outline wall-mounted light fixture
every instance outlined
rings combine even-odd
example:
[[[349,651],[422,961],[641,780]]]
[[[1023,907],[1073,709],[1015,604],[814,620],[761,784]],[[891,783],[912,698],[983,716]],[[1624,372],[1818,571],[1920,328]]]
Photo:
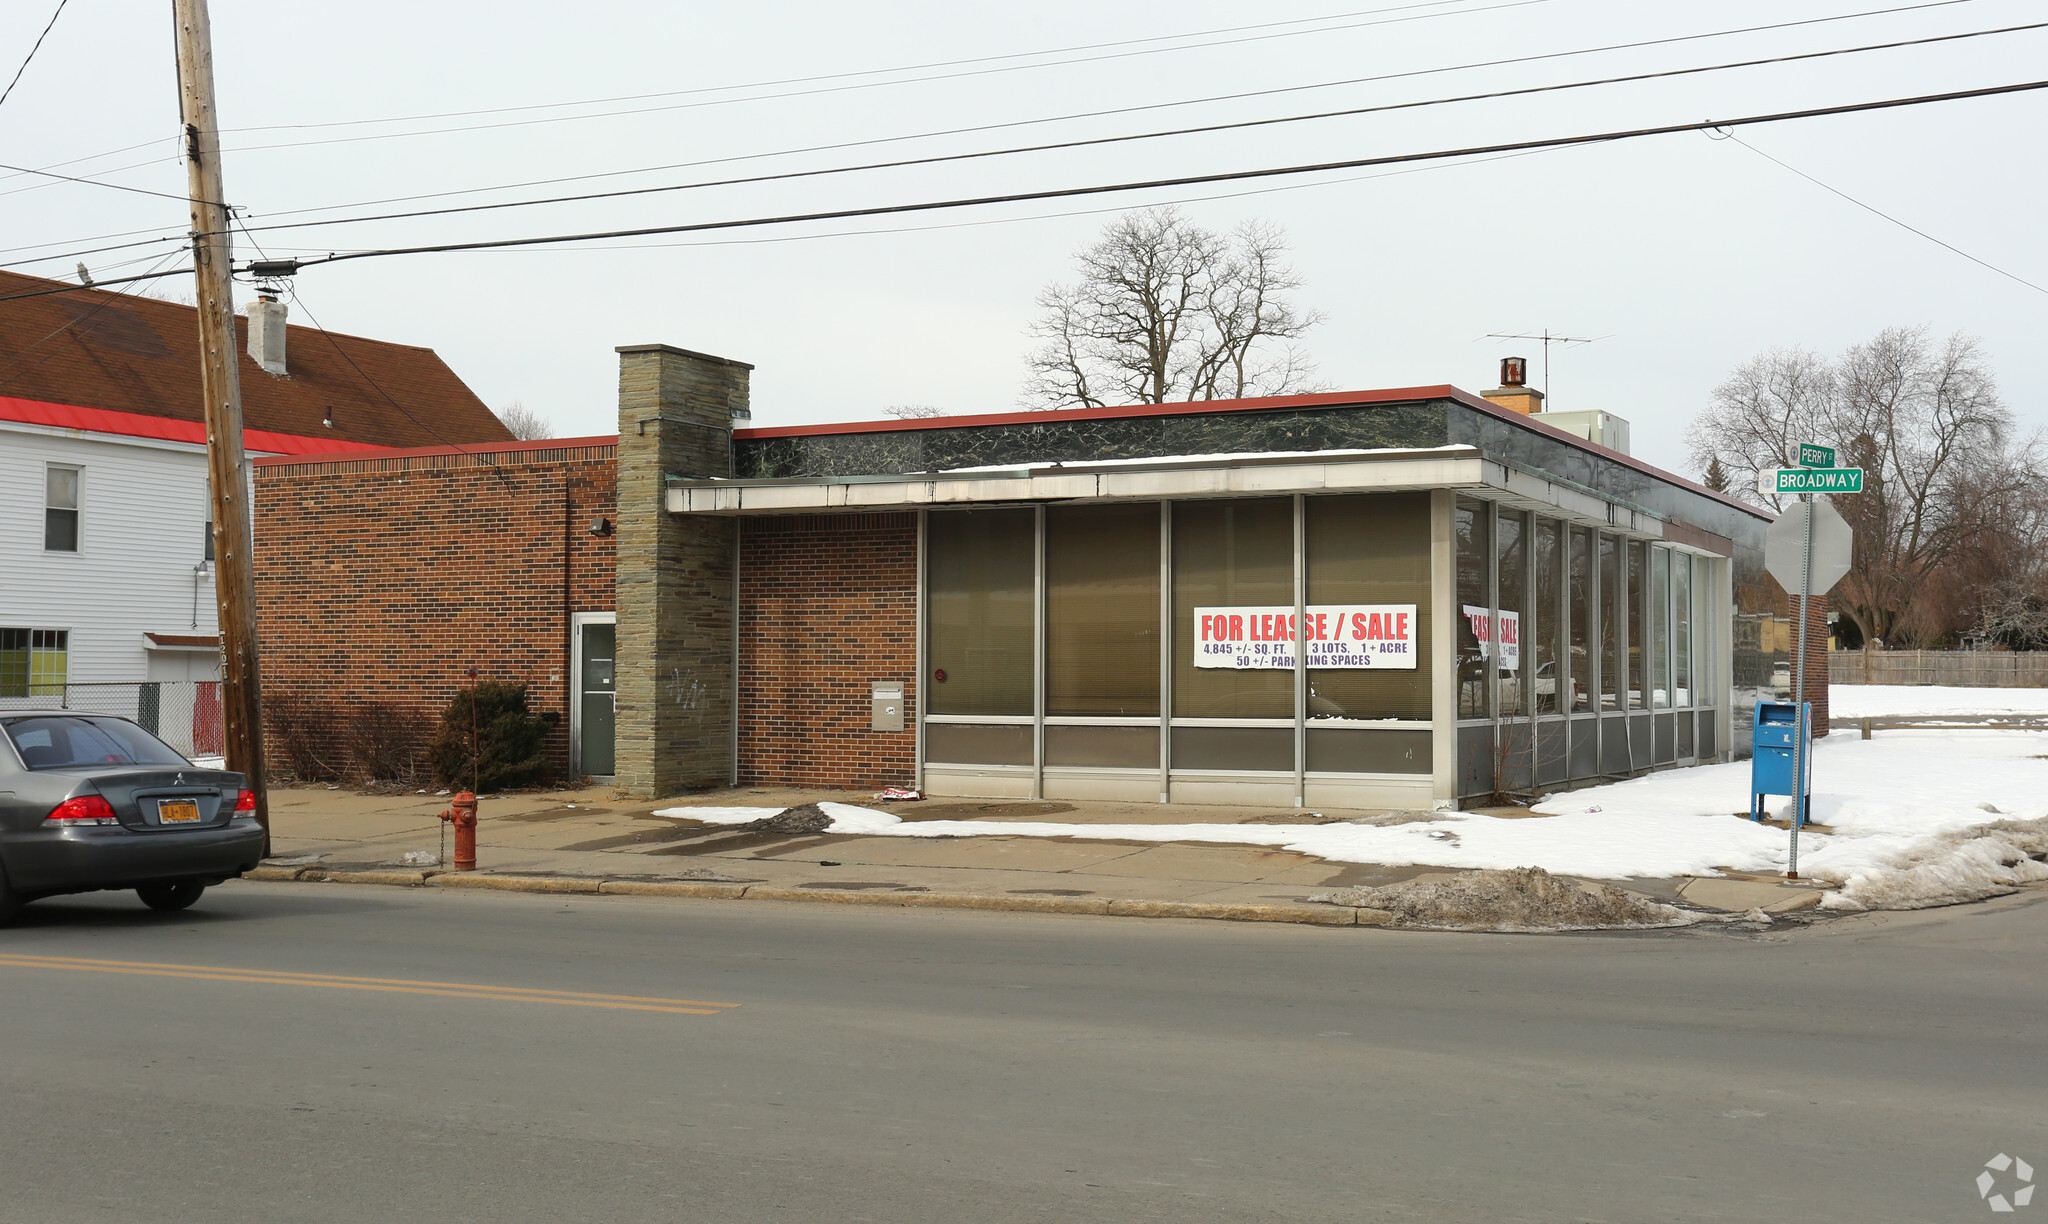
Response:
[[[590,524],[589,529],[590,534],[597,537],[611,537],[614,533],[614,526],[609,518],[601,516]]]

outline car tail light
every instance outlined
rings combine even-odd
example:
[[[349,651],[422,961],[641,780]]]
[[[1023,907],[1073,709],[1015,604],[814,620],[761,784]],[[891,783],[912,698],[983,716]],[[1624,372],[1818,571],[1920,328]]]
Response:
[[[234,808],[234,812],[254,812],[257,808],[255,792],[248,789],[241,789],[239,793]]]
[[[68,826],[93,825],[113,825],[119,823],[113,808],[102,795],[92,794],[69,798],[52,810],[46,818],[46,822]]]

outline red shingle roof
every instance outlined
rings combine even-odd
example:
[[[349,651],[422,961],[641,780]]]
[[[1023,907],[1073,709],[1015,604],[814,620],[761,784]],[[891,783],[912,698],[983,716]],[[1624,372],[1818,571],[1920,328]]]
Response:
[[[271,376],[246,355],[246,319],[237,317],[237,348],[245,430],[347,441],[367,447],[409,447],[509,441],[509,431],[432,350],[290,325],[287,336],[287,376]],[[82,290],[0,301],[0,396],[196,422],[203,421],[195,311],[191,306],[99,290]],[[61,283],[0,271],[0,298],[56,287]],[[322,425],[331,411],[334,426]]]

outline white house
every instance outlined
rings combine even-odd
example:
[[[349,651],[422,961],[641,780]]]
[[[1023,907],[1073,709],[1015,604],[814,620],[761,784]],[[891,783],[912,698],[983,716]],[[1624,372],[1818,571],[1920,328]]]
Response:
[[[0,702],[53,698],[126,712],[146,706],[145,683],[217,681],[220,671],[196,318],[192,307],[0,272]],[[249,343],[240,363],[246,445],[251,456],[507,441],[510,433],[431,350],[285,325],[285,305],[261,298],[238,323]]]

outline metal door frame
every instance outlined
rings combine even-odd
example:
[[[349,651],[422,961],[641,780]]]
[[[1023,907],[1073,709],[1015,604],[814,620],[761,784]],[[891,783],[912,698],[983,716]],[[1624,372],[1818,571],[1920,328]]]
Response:
[[[617,625],[617,612],[585,612],[571,614],[571,646],[568,670],[569,714],[569,754],[571,774],[582,777],[581,748],[582,722],[582,645],[584,638],[583,630],[586,625]]]

